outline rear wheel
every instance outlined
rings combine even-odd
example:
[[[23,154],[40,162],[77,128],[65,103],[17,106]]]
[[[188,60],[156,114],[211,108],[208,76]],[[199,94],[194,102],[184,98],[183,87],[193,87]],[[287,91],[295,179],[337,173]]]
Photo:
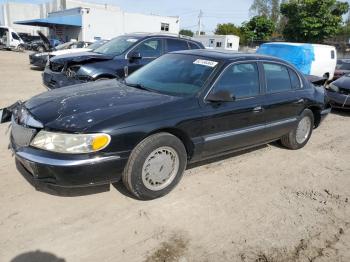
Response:
[[[281,140],[282,145],[290,149],[295,150],[303,148],[307,143],[311,137],[314,125],[314,116],[311,110],[307,109],[306,108],[302,114],[299,120],[297,127],[288,134],[282,137]]]
[[[138,144],[132,152],[122,177],[123,182],[127,189],[136,197],[143,200],[151,200],[168,194],[178,183],[181,179],[186,168],[187,162],[187,154],[184,146],[180,139],[168,133],[159,133],[148,137]]]

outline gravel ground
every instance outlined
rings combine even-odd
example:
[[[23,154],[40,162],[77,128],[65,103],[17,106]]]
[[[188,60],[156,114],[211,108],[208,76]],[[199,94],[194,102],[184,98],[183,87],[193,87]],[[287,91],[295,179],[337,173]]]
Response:
[[[179,261],[183,262],[198,261],[256,261],[260,262],[329,261],[350,261],[350,118],[350,113],[336,112],[329,116],[320,128],[315,131],[308,145],[300,151],[290,151],[273,144],[249,151],[208,162],[190,168],[177,188],[169,195],[157,200],[146,202],[138,201],[128,196],[121,185],[98,189],[100,193],[90,191],[66,192],[63,197],[36,190],[16,171],[13,157],[8,149],[7,125],[0,126],[0,262],[23,262],[80,261],[89,262],[104,261]],[[31,70],[28,64],[28,54],[0,51],[0,107],[6,106],[20,99],[25,99],[44,91],[39,71]]]

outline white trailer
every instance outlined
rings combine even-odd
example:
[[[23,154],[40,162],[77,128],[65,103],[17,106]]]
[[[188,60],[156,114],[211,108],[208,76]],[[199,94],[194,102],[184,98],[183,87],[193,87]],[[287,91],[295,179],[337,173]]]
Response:
[[[200,42],[208,49],[216,49],[221,50],[238,51],[239,49],[239,45],[240,39],[238,36],[234,35],[202,35],[200,36],[194,36],[193,39]]]

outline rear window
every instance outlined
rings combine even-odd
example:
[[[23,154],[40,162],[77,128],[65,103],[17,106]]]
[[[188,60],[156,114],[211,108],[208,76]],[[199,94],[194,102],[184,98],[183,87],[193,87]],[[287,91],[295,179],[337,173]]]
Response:
[[[265,73],[266,81],[267,93],[277,93],[286,91],[290,91],[292,88],[291,82],[288,70],[285,66],[277,64],[268,63],[264,63],[263,65]]]
[[[190,42],[188,42],[191,49],[201,49],[201,47],[194,43]]]
[[[189,48],[187,42],[187,41],[172,39],[167,39],[167,52],[179,51],[184,50],[188,50]]]

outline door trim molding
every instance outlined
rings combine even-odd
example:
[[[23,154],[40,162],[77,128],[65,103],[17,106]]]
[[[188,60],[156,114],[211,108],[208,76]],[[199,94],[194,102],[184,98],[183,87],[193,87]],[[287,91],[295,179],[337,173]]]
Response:
[[[209,142],[221,139],[235,136],[243,134],[257,131],[272,127],[274,127],[287,124],[296,122],[299,119],[296,117],[292,118],[284,119],[283,120],[271,122],[269,124],[265,124],[253,126],[246,128],[238,129],[234,131],[231,131],[218,133],[211,135],[205,136],[204,139],[205,142]]]

